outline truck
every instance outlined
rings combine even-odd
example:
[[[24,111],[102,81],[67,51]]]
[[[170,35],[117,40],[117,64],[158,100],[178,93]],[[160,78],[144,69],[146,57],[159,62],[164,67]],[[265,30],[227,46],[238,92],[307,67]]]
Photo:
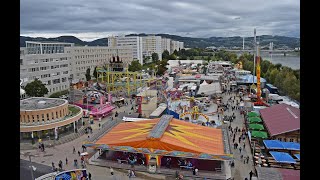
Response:
[[[271,84],[266,84],[266,86],[265,86],[269,91],[271,94],[279,94],[278,90],[279,89]]]

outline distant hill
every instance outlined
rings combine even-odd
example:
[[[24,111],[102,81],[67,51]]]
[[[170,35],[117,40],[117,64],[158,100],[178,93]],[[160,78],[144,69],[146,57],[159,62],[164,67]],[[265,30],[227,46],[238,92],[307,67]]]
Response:
[[[221,46],[228,47],[232,47],[236,46],[238,47],[242,47],[242,43],[243,41],[242,37],[238,36],[230,37],[218,37],[202,38],[184,37],[175,35],[165,34],[156,34],[156,36],[159,36],[172,39],[173,40],[180,41],[184,42],[184,46],[187,48],[204,48],[210,46],[220,47]],[[46,38],[40,37],[34,38],[30,37],[20,36],[20,47],[25,47],[25,41],[47,41],[64,42],[75,43],[75,45],[80,46],[88,45],[89,46],[107,46],[108,42],[107,38],[96,39],[96,40],[89,42],[83,41],[73,36],[62,36],[54,38]],[[259,41],[261,46],[268,46],[270,42],[273,42],[275,48],[279,47],[286,46],[290,48],[300,47],[300,38],[280,36],[263,35],[261,36],[257,36],[257,40]],[[245,40],[245,46],[252,47],[253,37],[246,37]],[[139,34],[130,34],[125,36],[148,36],[144,33]]]

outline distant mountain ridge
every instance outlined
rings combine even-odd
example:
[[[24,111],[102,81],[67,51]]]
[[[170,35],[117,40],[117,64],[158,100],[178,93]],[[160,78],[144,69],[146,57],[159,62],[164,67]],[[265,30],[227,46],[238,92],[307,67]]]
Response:
[[[184,42],[184,46],[187,48],[203,48],[211,46],[220,47],[220,46],[229,47],[235,47],[233,46],[242,47],[243,38],[239,36],[229,37],[218,37],[202,38],[184,37],[175,35],[165,34],[155,34],[156,36],[160,36],[165,38],[169,38],[173,40],[180,41]],[[62,36],[54,38],[46,38],[40,37],[34,38],[32,37],[20,36],[20,47],[25,47],[25,41],[43,41],[64,42],[73,43],[77,46],[107,46],[108,42],[108,38],[102,38],[94,40],[89,42],[80,40],[80,39],[74,36]],[[257,37],[258,42],[259,41],[261,46],[268,46],[270,42],[273,42],[275,48],[285,46],[292,48],[300,47],[300,38],[281,36],[262,35]],[[253,37],[245,37],[245,46],[252,47]],[[148,36],[144,32],[139,34],[130,34],[125,36]]]

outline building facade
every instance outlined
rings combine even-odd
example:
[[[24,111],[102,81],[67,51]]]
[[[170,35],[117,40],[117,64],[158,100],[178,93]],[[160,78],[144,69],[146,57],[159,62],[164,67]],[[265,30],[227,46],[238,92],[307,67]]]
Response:
[[[85,81],[86,79],[85,75],[88,68],[90,68],[90,72],[93,77],[94,68],[97,66],[101,66],[107,64],[109,64],[109,61],[113,58],[111,57],[119,56],[120,60],[124,62],[125,66],[131,63],[133,59],[133,54],[132,47],[130,46],[122,46],[110,47],[94,46],[96,47],[90,46],[82,46],[78,47],[79,46],[75,47],[66,48],[66,50],[69,54],[70,60],[70,74],[72,78],[72,79],[77,80]]]
[[[82,108],[73,105],[69,105],[67,100],[62,99],[52,98],[33,97],[26,99],[20,101],[20,136],[21,140],[26,139],[35,139],[33,138],[41,139],[49,137],[56,138],[59,136],[69,132],[76,132],[83,124],[83,120],[82,118],[83,112]]]
[[[176,49],[178,51],[182,49],[184,49],[184,42],[181,42],[172,40],[170,45],[171,53],[173,53]]]
[[[152,53],[157,53],[160,61],[161,59],[162,61],[162,48],[161,44],[162,44],[161,36],[158,36],[150,35],[148,36],[142,37],[142,42],[143,50],[142,52],[144,57],[148,56],[151,57],[152,55]]]
[[[142,38],[138,36],[126,36],[128,37],[122,36],[117,36],[115,37],[113,36],[108,38],[108,47],[117,47],[128,46],[132,47],[133,55],[133,59],[135,60],[139,60],[140,64],[143,64],[142,47]]]
[[[46,86],[48,90],[48,95],[52,94],[52,93],[68,89],[69,87],[69,83],[68,81],[70,65],[69,61],[71,58],[68,52],[65,51],[64,47],[72,47],[75,45],[72,43],[53,43],[51,44],[47,42],[44,43],[40,42],[26,42],[26,48],[20,48],[20,78],[23,82],[21,85],[23,89],[27,83],[31,82],[36,78],[43,82]]]
[[[161,42],[162,44],[161,43],[162,51],[162,52],[166,50],[170,53],[169,54],[173,53],[171,51],[170,44],[171,46],[171,39],[166,38],[162,38]]]
[[[108,64],[112,57],[117,56],[127,65],[133,60],[133,54],[132,47],[130,46],[103,47],[99,46],[94,47],[88,46],[76,46],[72,43],[53,43],[51,44],[47,42],[26,42],[26,47],[20,47],[20,78],[22,83],[21,86],[22,89],[36,78],[44,83],[48,90],[47,96],[57,92],[69,89],[69,78],[86,81],[85,74],[87,69],[90,68],[91,75],[93,76],[94,68],[99,65]]]

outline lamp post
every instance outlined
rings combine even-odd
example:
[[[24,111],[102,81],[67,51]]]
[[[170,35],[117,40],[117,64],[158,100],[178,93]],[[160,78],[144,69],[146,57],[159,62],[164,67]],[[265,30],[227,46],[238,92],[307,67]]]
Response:
[[[30,167],[31,174],[32,180],[36,179],[34,177],[33,171],[37,170],[36,169],[36,167],[32,166],[32,162],[31,157],[39,157],[39,155],[33,155],[29,153],[31,152],[27,152],[25,153],[21,152],[20,154],[26,157],[29,157],[30,164],[29,168]]]

